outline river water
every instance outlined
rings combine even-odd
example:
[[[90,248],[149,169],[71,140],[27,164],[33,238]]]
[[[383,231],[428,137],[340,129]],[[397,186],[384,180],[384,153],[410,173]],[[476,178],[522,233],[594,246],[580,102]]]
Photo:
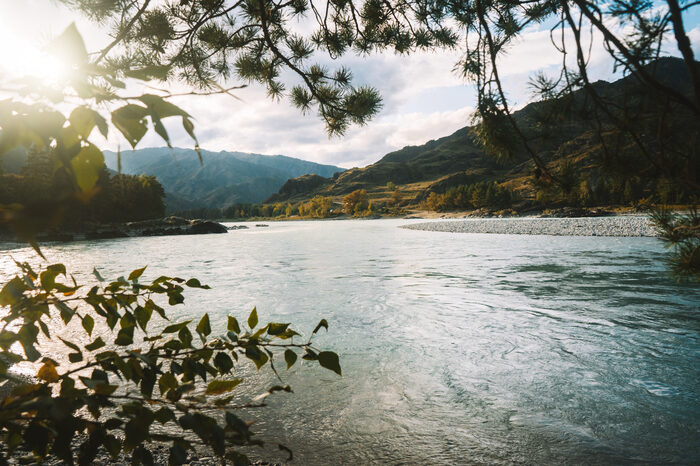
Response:
[[[290,321],[308,333],[323,316],[331,326],[316,339],[318,346],[340,353],[343,377],[308,365],[282,375],[296,393],[273,397],[268,408],[249,413],[259,422],[253,427],[293,449],[296,464],[647,464],[700,462],[700,287],[674,283],[663,264],[668,252],[656,238],[570,237],[441,233],[400,229],[405,220],[282,222],[217,235],[161,237],[82,242],[44,248],[50,261],[68,263],[79,279],[89,279],[93,265],[110,278],[147,264],[146,278],[164,274],[198,278],[214,287],[210,291],[194,290],[173,315],[183,318],[211,313],[214,332],[224,333],[225,316],[230,313],[243,320],[255,305],[262,321]],[[21,259],[32,254],[26,249],[0,251],[0,270],[11,271],[9,256]],[[252,451],[253,456],[273,461],[283,458],[273,449]]]

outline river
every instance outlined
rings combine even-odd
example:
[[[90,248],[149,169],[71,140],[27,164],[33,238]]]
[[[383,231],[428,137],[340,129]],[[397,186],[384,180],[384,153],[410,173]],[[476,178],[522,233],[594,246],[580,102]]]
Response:
[[[331,324],[327,335],[322,329],[317,345],[340,353],[343,377],[315,367],[300,367],[283,376],[296,392],[273,397],[269,407],[249,414],[259,420],[254,427],[293,449],[296,464],[555,464],[700,463],[700,287],[675,283],[665,267],[668,252],[658,239],[440,233],[400,229],[406,220],[276,222],[218,235],[135,238],[80,242],[47,247],[43,250],[51,262],[66,262],[79,279],[90,279],[93,265],[109,278],[148,264],[147,277],[167,274],[198,278],[212,286],[212,290],[193,290],[174,315],[182,318],[210,313],[215,332],[223,333],[228,312],[243,320],[255,305],[262,321],[291,322],[308,333],[323,316]],[[11,271],[10,256],[20,259],[31,256],[29,249],[0,250],[0,270]],[[276,448],[252,451],[259,459],[280,460]]]

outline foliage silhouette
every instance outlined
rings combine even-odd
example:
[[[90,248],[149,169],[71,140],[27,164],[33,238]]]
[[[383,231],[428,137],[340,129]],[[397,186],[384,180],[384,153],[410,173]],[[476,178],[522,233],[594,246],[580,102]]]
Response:
[[[260,326],[256,308],[249,314],[246,328],[229,315],[226,333],[213,329],[207,313],[196,324],[192,321],[170,323],[167,309],[183,303],[185,288],[210,288],[195,279],[162,276],[146,283],[139,281],[146,268],[134,270],[127,277],[107,282],[95,271],[99,283],[89,288],[76,282],[63,264],[53,264],[36,271],[27,263],[16,263],[22,273],[7,282],[0,292],[0,305],[8,311],[3,317],[0,333],[0,379],[8,380],[7,372],[11,364],[30,362],[40,364],[36,383],[20,383],[3,399],[0,414],[0,432],[11,456],[21,445],[36,462],[53,455],[67,464],[91,464],[101,447],[115,459],[121,452],[130,454],[133,464],[153,464],[153,457],[147,445],[166,442],[170,444],[169,464],[182,464],[195,446],[208,448],[223,461],[238,464],[249,463],[239,448],[263,445],[237,413],[243,409],[264,407],[267,395],[292,390],[288,385],[276,384],[258,396],[231,394],[237,387],[247,381],[242,362],[249,359],[259,370],[266,366],[279,378],[276,362],[284,358],[288,370],[301,358],[342,374],[336,353],[319,350],[312,345],[312,336],[328,323],[322,320],[305,343],[289,323],[272,322]],[[42,353],[42,340],[59,338],[69,351],[66,360],[53,359]],[[84,335],[64,339],[62,334],[67,328],[80,329]],[[70,445],[77,440],[80,444],[77,457]],[[7,464],[7,459],[0,455],[0,463]]]

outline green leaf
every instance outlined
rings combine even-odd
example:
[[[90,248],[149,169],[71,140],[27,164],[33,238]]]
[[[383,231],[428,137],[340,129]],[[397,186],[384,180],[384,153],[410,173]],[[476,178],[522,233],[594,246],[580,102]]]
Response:
[[[328,328],[328,324],[326,320],[327,319],[321,319],[321,320],[315,328],[312,333],[313,334],[317,333],[322,327],[326,329],[327,332]]]
[[[254,362],[258,370],[269,360],[268,356],[257,348],[257,346],[247,346],[246,349],[245,354],[248,358]]]
[[[107,344],[103,341],[101,337],[97,337],[92,343],[85,345],[85,349],[89,351],[93,351],[103,347]]]
[[[152,308],[147,306],[143,307],[141,306],[137,306],[134,312],[134,316],[140,328],[145,331],[148,323],[152,315]]]
[[[188,325],[193,321],[189,320],[187,321],[170,325],[165,328],[165,329],[161,332],[165,334],[170,333],[176,333]]]
[[[95,126],[97,126],[102,135],[106,138],[108,134],[108,126],[106,120],[97,111],[85,106],[79,106],[74,109],[69,117],[69,119],[71,126],[83,139],[87,139]]]
[[[132,449],[141,444],[148,439],[149,436],[148,427],[142,419],[135,418],[130,420],[126,425],[124,429],[125,436],[124,445],[127,449]]]
[[[40,275],[40,281],[42,286],[46,291],[50,291],[56,288],[56,284],[55,280],[58,275],[65,275],[66,271],[64,264],[54,264],[47,267]]]
[[[146,117],[150,113],[148,109],[139,105],[133,104],[128,104],[112,112],[112,122],[115,126],[124,136],[131,145],[133,149],[147,132]]]
[[[0,292],[0,306],[9,306],[16,303],[23,294],[28,288],[24,281],[19,277],[15,277],[5,285]]]
[[[257,341],[261,335],[267,331],[269,324],[259,329],[249,338]]]
[[[327,351],[323,351],[318,354],[318,360],[320,365],[325,368],[333,371],[342,376],[341,367],[340,367],[338,355],[336,353]]]
[[[203,161],[201,151],[199,146],[198,141],[194,132],[194,126],[191,120],[188,117],[184,116],[182,118],[182,123],[183,127],[190,137],[194,140],[195,144],[195,150],[198,155],[200,163],[200,166],[203,165]]]
[[[227,328],[228,330],[237,333],[235,334],[239,334],[241,331],[239,324],[236,318],[231,316],[228,316],[228,323]]]
[[[170,421],[176,422],[176,418],[174,412],[170,409],[166,407],[159,408],[154,414],[154,419],[160,423],[164,424]]]
[[[254,308],[251,312],[248,318],[248,325],[251,330],[257,326],[258,322],[258,317],[256,307],[254,307]]]
[[[294,351],[287,349],[284,354],[285,360],[287,364],[287,370],[289,370],[295,363],[297,359],[297,355]]]
[[[71,163],[76,182],[83,192],[90,192],[94,187],[104,166],[104,157],[102,153],[96,146],[89,144],[81,149],[77,156],[72,159]]]
[[[72,318],[75,314],[75,310],[69,307],[66,303],[62,301],[58,301],[53,304],[59,309],[61,318],[66,325],[72,320]]]
[[[128,280],[131,281],[137,280],[141,277],[145,270],[146,270],[147,266],[144,267],[139,269],[137,269],[133,270],[128,276]]]
[[[91,336],[92,331],[94,327],[94,320],[90,315],[86,315],[83,317],[82,324],[83,328],[85,329],[89,336]]]
[[[184,327],[178,332],[178,336],[180,340],[186,347],[190,347],[192,342],[192,335],[188,327]]]
[[[300,334],[295,331],[288,328],[288,329],[278,336],[281,339],[289,339],[295,336],[300,336]]]
[[[171,103],[156,95],[149,94],[145,94],[137,98],[140,100],[154,113],[160,118],[165,118],[171,116],[177,116],[190,117],[190,115],[178,106]]]
[[[19,338],[17,334],[8,330],[4,329],[4,330],[0,331],[0,347],[7,351]],[[6,352],[2,354],[7,354]]]
[[[218,352],[214,358],[214,365],[221,373],[226,374],[230,372],[234,365],[232,360],[230,356],[222,352]]]
[[[169,453],[168,463],[172,465],[179,465],[183,464],[187,462],[188,454],[186,449],[191,448],[188,443],[187,445],[182,441],[173,441],[173,446],[169,449],[170,455]]]
[[[288,323],[270,323],[267,331],[269,335],[273,335],[274,336],[279,335],[285,332],[287,328],[290,324]]]
[[[207,336],[211,333],[210,320],[208,314],[209,313],[205,313],[203,317],[201,319],[196,328],[197,332],[202,336]]]
[[[116,459],[121,449],[121,441],[112,435],[106,435],[103,440],[103,445],[112,458],[112,459]]]
[[[41,357],[41,353],[38,352],[34,346],[39,330],[37,327],[31,324],[25,324],[20,329],[17,335],[27,358],[31,361],[35,361]]]
[[[152,313],[154,311],[158,313],[162,318],[168,320],[166,316],[165,312],[163,308],[157,305],[150,299],[148,299],[145,304],[144,307]]]
[[[116,345],[123,346],[127,346],[133,344],[133,337],[134,331],[133,326],[129,328],[124,328],[120,329],[114,342]]]
[[[161,120],[155,113],[151,113],[151,120],[153,124],[154,129],[159,136],[165,141],[168,147],[172,149],[172,147],[170,139],[166,129]]]
[[[186,281],[186,286],[193,288],[209,289],[211,288],[207,285],[202,285],[198,279],[194,278],[193,278]]]
[[[158,382],[159,389],[161,394],[165,394],[169,390],[178,388],[178,382],[174,375],[169,372],[165,372],[160,378]]]
[[[214,380],[210,382],[207,386],[206,393],[208,395],[217,395],[231,391],[243,381],[243,379],[238,378],[231,380]]]

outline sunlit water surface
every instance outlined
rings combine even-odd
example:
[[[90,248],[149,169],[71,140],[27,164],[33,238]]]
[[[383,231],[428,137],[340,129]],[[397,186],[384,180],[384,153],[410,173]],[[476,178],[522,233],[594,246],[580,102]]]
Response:
[[[94,265],[111,278],[147,263],[147,279],[163,274],[200,278],[214,289],[190,292],[185,306],[178,306],[177,317],[195,317],[209,311],[216,331],[224,333],[225,314],[232,313],[244,319],[255,304],[263,320],[290,321],[308,334],[322,316],[330,322],[330,332],[319,335],[318,345],[340,353],[344,377],[311,366],[299,367],[284,376],[296,392],[275,397],[268,408],[247,414],[259,419],[256,429],[294,449],[296,464],[422,463],[427,464],[555,464],[700,463],[700,288],[673,282],[663,265],[668,253],[657,239],[644,238],[560,237],[434,233],[397,228],[406,221],[382,220],[272,223],[223,235],[158,237],[72,243],[44,248],[49,260],[67,262],[78,278],[89,279]],[[27,249],[0,250],[0,273],[11,271],[10,256],[20,259],[32,256]],[[253,452],[260,458],[279,461],[277,449]]]

